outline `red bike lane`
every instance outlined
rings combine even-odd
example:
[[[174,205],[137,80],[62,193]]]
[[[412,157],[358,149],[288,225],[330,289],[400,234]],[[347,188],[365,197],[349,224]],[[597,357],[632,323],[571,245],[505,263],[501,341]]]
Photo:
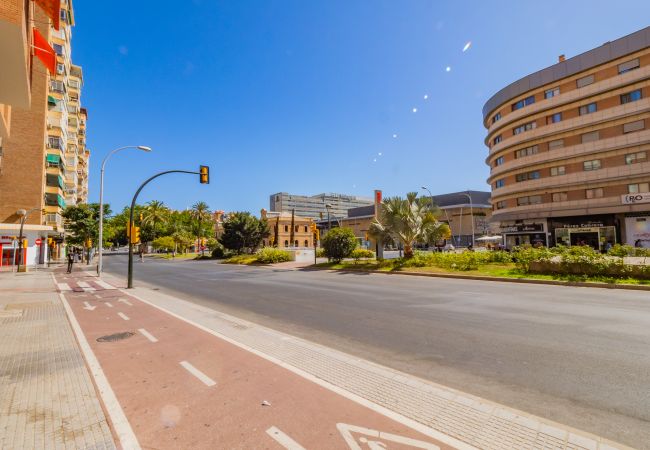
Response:
[[[80,273],[69,275],[57,273],[55,277],[60,291],[68,303],[105,375],[139,443],[142,448],[293,449],[446,449],[453,448],[369,407],[325,387],[298,374],[147,304],[104,282]]]

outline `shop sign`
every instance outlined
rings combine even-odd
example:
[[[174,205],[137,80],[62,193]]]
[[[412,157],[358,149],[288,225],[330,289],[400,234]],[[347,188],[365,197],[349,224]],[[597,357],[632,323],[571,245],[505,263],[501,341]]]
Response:
[[[637,193],[635,194],[626,194],[621,196],[622,202],[624,204],[650,203],[650,193]]]
[[[509,226],[504,226],[500,227],[500,232],[505,233],[531,232],[540,232],[544,231],[544,224],[516,224]]]

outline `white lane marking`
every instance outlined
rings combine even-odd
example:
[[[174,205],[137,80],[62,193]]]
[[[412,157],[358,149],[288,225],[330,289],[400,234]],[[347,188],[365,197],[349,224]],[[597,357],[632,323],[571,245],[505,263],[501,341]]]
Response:
[[[170,315],[249,352],[280,366],[318,385],[338,394],[367,408],[419,432],[451,446],[459,450],[478,450],[477,448],[453,437],[444,434],[430,427],[375,403],[359,395],[348,391],[327,381],[321,379],[305,371],[238,341],[174,312],[145,299],[131,292],[120,289],[121,292]]]
[[[143,335],[150,341],[156,343],[154,342],[158,342],[158,339],[156,338],[143,328],[141,328],[137,330]]]
[[[78,281],[77,284],[79,287],[86,288],[91,288],[91,286],[87,283],[83,281]]]
[[[101,298],[101,296],[97,294],[92,294],[93,296],[97,298]]]
[[[111,303],[107,302],[105,302],[105,305],[108,307],[112,308],[113,306]]]
[[[86,301],[84,301],[84,308],[82,308],[90,311],[94,311],[92,310],[96,309],[96,306],[92,306]]]
[[[109,284],[104,281],[100,280],[94,280],[95,283],[101,287],[105,289],[112,289],[110,290],[116,289],[115,287]]]
[[[217,384],[216,382],[199,370],[187,361],[181,361],[179,364],[200,380],[209,387]]]
[[[130,306],[132,306],[132,305],[127,299],[121,298],[117,300],[119,301],[117,302],[121,302],[126,304]]]
[[[266,430],[267,434],[287,450],[304,450],[306,449],[276,427],[273,426]]]
[[[126,321],[130,320],[130,318],[121,312],[116,313],[124,320]]]
[[[85,336],[64,295],[59,294],[87,364],[94,379],[99,393],[101,396],[122,448],[136,450],[140,450],[141,448],[135,435],[96,357],[92,351]]]
[[[404,444],[410,447],[428,450],[440,450],[439,446],[426,442],[406,437],[378,431],[358,426],[350,425],[342,423],[337,423],[337,428],[341,434],[351,450],[363,450],[351,432],[366,435],[358,438],[359,442],[366,444],[372,449],[389,448],[385,442]],[[367,437],[376,438],[371,440]]]
[[[71,291],[72,289],[69,285],[68,283],[56,283],[59,290],[62,291]]]

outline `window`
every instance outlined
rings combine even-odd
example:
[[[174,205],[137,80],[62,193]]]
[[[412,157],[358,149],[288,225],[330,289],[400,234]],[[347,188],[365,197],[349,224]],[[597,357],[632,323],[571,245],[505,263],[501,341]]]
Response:
[[[538,147],[539,146],[535,145],[534,146],[528,147],[515,151],[515,158],[519,158],[533,155],[538,153]]]
[[[67,20],[67,11],[63,9],[60,10],[60,15],[61,21],[66,22]]]
[[[547,124],[556,123],[561,121],[562,119],[562,113],[560,112],[558,112],[547,117]]]
[[[64,74],[65,72],[65,65],[61,63],[57,63],[56,68],[57,75],[58,74]]]
[[[642,162],[646,160],[647,156],[646,151],[641,151],[643,152],[638,152],[625,155],[625,163],[629,165],[638,162]]]
[[[63,149],[63,142],[61,138],[53,136],[49,136],[48,139],[48,147],[50,148],[59,149]]]
[[[624,104],[636,101],[641,99],[642,97],[642,93],[641,89],[637,89],[637,90],[624,94],[620,95],[620,100],[621,104]]]
[[[556,87],[545,91],[544,96],[545,99],[549,99],[556,96],[560,94],[560,88],[558,87]]]
[[[512,105],[512,111],[513,111],[517,110],[534,103],[536,101],[535,100],[534,96],[530,96],[513,104]]]
[[[289,229],[288,225],[285,225],[284,227],[284,231],[287,232],[289,231]]]
[[[505,184],[505,179],[500,179],[495,182],[495,188],[500,188],[504,186]]]
[[[581,141],[582,143],[586,143],[595,141],[599,139],[599,131],[594,131],[592,132],[586,133],[581,136]]]
[[[64,93],[66,92],[65,88],[65,84],[61,81],[55,80],[50,80],[50,89],[54,92],[60,93]]]
[[[559,192],[557,193],[553,193],[552,196],[552,202],[556,202],[567,201],[568,197],[568,196],[567,192]]]
[[[284,247],[288,247],[289,246],[289,242],[290,241],[286,240],[284,242]]]
[[[516,135],[536,128],[536,123],[537,122],[533,121],[521,125],[513,129],[513,134]]]
[[[502,140],[502,135],[500,135],[496,136],[493,140],[493,144],[495,145],[501,142]]]
[[[295,245],[293,246],[298,247],[299,247],[299,241],[297,240],[296,239],[294,243]]]
[[[642,120],[640,120],[624,124],[623,127],[623,133],[628,133],[643,130],[645,127],[643,118]]]
[[[564,175],[565,173],[565,166],[557,166],[555,167],[551,167],[550,170],[550,175],[553,176],[557,176]]]
[[[628,185],[628,193],[632,194],[635,193],[645,193],[649,192],[649,184],[650,183],[646,182],[645,183],[641,183],[633,184]]]
[[[591,103],[586,105],[580,106],[579,111],[579,115],[584,115],[596,112],[597,110],[597,106],[596,102]]]
[[[639,68],[640,64],[639,63],[639,59],[637,58],[632,60],[622,63],[618,65],[618,73],[621,74],[634,70]]]
[[[494,124],[495,123],[501,119],[501,115],[502,114],[498,113],[494,115],[492,119],[492,123]]]
[[[549,141],[548,145],[549,149],[550,150],[551,150],[564,147],[564,143],[563,139],[556,139],[558,140]]]
[[[598,198],[602,198],[603,196],[603,188],[594,188],[592,189],[586,189],[585,192],[585,197],[588,199]]]
[[[308,226],[304,226],[304,232],[308,232]]]
[[[597,159],[596,160],[592,160],[586,161],[583,162],[583,167],[584,171],[586,171],[597,170],[601,168],[601,161]]]
[[[540,175],[539,171],[530,171],[532,172],[521,173],[516,175],[516,181],[519,182],[530,180],[539,179]]]
[[[295,232],[299,232],[299,226],[297,225],[295,225],[294,230],[295,228]]]
[[[60,56],[63,56],[63,47],[59,44],[54,43],[52,46],[56,54]]]
[[[505,160],[503,156],[499,156],[495,161],[495,166],[499,166],[503,164],[504,164]]]
[[[594,81],[594,75],[592,74],[576,80],[576,84],[577,88],[579,88],[592,84]]]
[[[48,206],[60,206],[60,196],[57,194],[50,193],[46,193],[45,196],[45,205]]]
[[[496,204],[496,209],[501,209],[506,208],[507,204],[506,205],[506,201],[498,201]]]
[[[307,247],[309,247],[309,241],[307,240],[304,241],[304,246]]]
[[[542,203],[542,199],[540,195],[532,195],[534,196],[521,197],[517,198],[517,204],[518,206],[522,206],[536,204],[540,204]]]

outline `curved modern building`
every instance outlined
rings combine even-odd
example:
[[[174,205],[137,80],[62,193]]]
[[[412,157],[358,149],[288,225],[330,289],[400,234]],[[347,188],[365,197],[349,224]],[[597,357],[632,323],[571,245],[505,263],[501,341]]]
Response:
[[[551,245],[567,245],[586,244],[599,248],[619,242],[650,248],[650,26],[632,34],[566,60],[561,56],[558,63],[523,78],[505,87],[488,100],[483,109],[483,121],[488,133],[485,142],[490,151],[486,161],[490,168],[489,182],[492,189],[493,220],[498,221],[508,247],[525,243]]]

